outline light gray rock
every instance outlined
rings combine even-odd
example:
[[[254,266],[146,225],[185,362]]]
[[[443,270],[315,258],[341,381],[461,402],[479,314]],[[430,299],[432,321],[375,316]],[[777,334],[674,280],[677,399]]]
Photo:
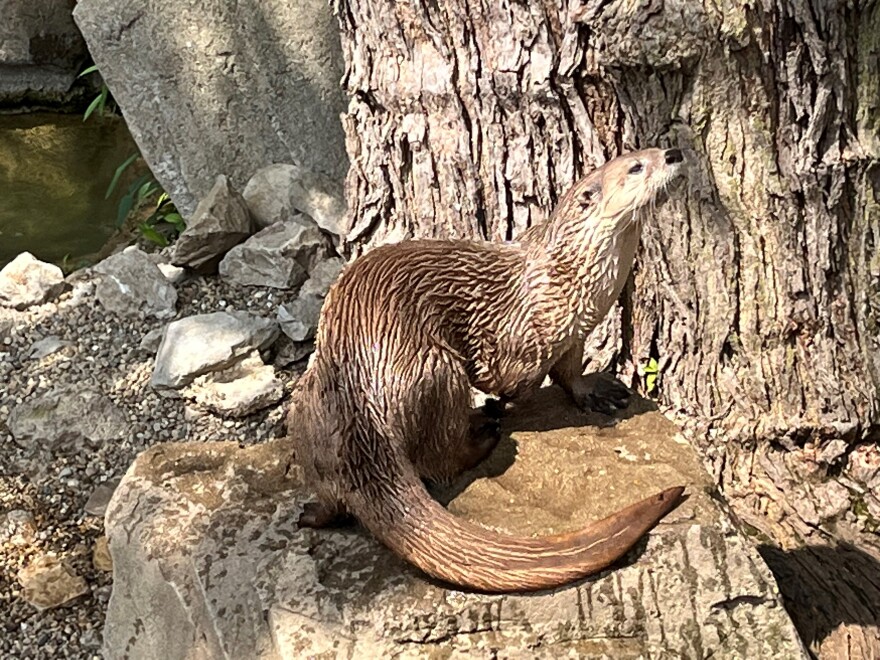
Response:
[[[175,321],[168,325],[157,353],[155,366],[150,383],[157,390],[178,389],[189,384],[198,377],[207,373],[224,369],[238,362],[255,350],[261,350],[271,345],[279,334],[278,324],[273,320],[251,315],[243,312],[217,312],[209,314],[193,316]]]
[[[74,346],[72,342],[63,340],[59,337],[53,335],[37,341],[33,343],[28,353],[28,357],[35,360],[39,360]]]
[[[220,263],[219,274],[229,282],[242,286],[264,286],[282,289],[299,287],[308,277],[308,271],[329,252],[329,240],[312,220],[300,213],[284,221],[269,226],[230,250]]]
[[[86,514],[99,517],[103,517],[112,496],[121,480],[117,478],[97,485],[90,495],[83,509]]]
[[[253,224],[249,210],[240,194],[231,187],[226,176],[221,175],[217,177],[214,185],[200,203],[175,243],[172,264],[179,266],[185,266],[202,273],[214,273],[217,265],[229,249],[248,238],[252,234]]]
[[[130,431],[127,418],[109,398],[98,390],[88,386],[75,385],[56,389],[46,394],[21,403],[10,412],[8,426],[16,442],[47,451],[72,453],[98,447],[106,443],[117,441]]]
[[[71,3],[67,0],[29,0],[23,3],[7,0],[0,5],[3,19],[0,23],[0,103],[9,108],[34,103],[63,103],[72,99],[71,88],[79,71],[88,54],[85,43],[71,17]]]
[[[139,344],[139,349],[146,353],[155,355],[157,352],[164,336],[166,327],[164,327],[153,329],[144,335]]]
[[[168,281],[173,284],[177,284],[181,282],[185,279],[186,273],[185,269],[168,263],[158,263],[157,266]]]
[[[287,335],[282,333],[274,347],[274,359],[273,364],[278,369],[287,369],[293,364],[302,360],[314,352],[314,342],[309,341],[301,342],[296,342],[290,339]]]
[[[15,308],[21,310],[36,304],[41,304],[56,296],[63,289],[64,279],[61,269],[57,266],[40,261],[28,252],[23,252],[0,271],[0,305]]]
[[[146,253],[136,248],[131,247],[100,262],[93,269],[98,277],[95,295],[104,308],[122,316],[133,317],[145,316],[161,319],[174,317],[178,295],[176,290]]]
[[[312,295],[321,297],[325,297],[331,286],[339,276],[345,265],[345,261],[338,257],[332,257],[318,262],[310,272],[310,277],[302,286],[299,292],[300,296],[307,296]]]
[[[224,417],[235,418],[245,417],[255,412],[280,401],[284,393],[283,384],[275,375],[274,367],[264,364],[257,351],[226,369],[199,377],[182,391],[185,397],[193,399],[197,403]]]
[[[73,14],[88,43],[90,51],[124,113],[132,133],[153,172],[186,217],[213,185],[215,175],[226,174],[240,190],[257,170],[272,163],[293,162],[310,171],[330,177],[340,192],[348,165],[340,116],[347,106],[340,84],[344,68],[337,20],[326,0],[300,0],[293,2],[254,0],[206,0],[196,4],[179,0],[79,0]],[[174,35],[173,39],[156,39],[160,35]]]
[[[618,569],[558,590],[528,595],[484,595],[445,588],[395,557],[370,536],[356,529],[299,530],[296,521],[307,494],[286,439],[241,449],[237,443],[165,444],[140,455],[123,479],[107,511],[106,526],[114,568],[114,586],[104,630],[105,658],[269,658],[281,660],[308,657],[694,658],[699,657],[793,659],[807,657],[765,563],[707,492],[712,487],[695,452],[678,436],[676,427],[655,412],[636,414],[611,428],[582,425],[592,419],[572,410],[559,391],[551,387],[504,419],[505,429],[512,432],[449,507],[458,516],[519,535],[572,529],[669,485],[686,482],[690,495]],[[638,461],[623,461],[612,448],[622,446]]]
[[[301,296],[292,302],[279,306],[277,316],[282,332],[295,342],[303,342],[313,338],[317,329],[323,299],[313,295]]]
[[[273,164],[256,172],[245,187],[243,195],[257,224],[264,227],[279,221],[284,221],[301,212],[309,216],[324,230],[336,236],[341,234],[344,223],[346,208],[341,189],[332,181],[325,177],[311,173],[293,164]]]

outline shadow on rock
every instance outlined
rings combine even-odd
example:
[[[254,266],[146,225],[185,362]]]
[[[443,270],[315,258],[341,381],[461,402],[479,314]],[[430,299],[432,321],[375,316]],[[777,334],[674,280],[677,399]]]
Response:
[[[805,643],[817,657],[847,659],[880,657],[880,562],[878,558],[849,544],[842,543],[835,546],[810,545],[788,551],[769,545],[759,546],[758,550],[776,578],[785,606]]]
[[[619,422],[647,412],[659,410],[653,401],[644,398],[635,393],[631,394],[625,407],[618,410],[612,415],[603,414],[599,412],[580,410],[560,387],[554,385],[541,388],[523,401],[510,404],[502,419],[502,425],[505,432],[528,431],[540,432],[572,427],[581,427],[585,426],[606,427],[613,426]],[[587,376],[588,380],[592,381],[600,395],[603,390],[616,386],[624,387],[620,381],[606,373],[594,373]]]

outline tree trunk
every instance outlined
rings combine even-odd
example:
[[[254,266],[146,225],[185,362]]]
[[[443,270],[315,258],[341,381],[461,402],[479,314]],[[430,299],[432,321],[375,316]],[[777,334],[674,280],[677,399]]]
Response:
[[[688,183],[647,224],[634,276],[616,311],[590,340],[591,369],[610,366],[635,386],[650,357],[660,365],[659,400],[684,418],[738,515],[768,538],[765,555],[777,574],[796,577],[781,586],[815,651],[827,657],[880,657],[876,612],[880,612],[880,546],[876,533],[880,510],[880,455],[875,446],[880,404],[880,2],[835,3],[801,0],[725,3],[647,0],[571,2],[504,0],[340,0],[337,9],[343,31],[349,111],[344,120],[351,166],[346,187],[352,222],[347,247],[355,254],[376,244],[418,236],[511,238],[542,219],[577,176],[622,151],[651,145],[684,147],[693,153]],[[837,539],[857,544],[854,578],[842,576],[837,553],[796,549]],[[811,586],[829,591],[851,583],[813,612],[800,601]]]

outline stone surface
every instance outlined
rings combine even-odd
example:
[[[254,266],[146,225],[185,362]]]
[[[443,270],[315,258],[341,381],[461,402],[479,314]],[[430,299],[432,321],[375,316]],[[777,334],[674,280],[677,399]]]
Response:
[[[308,172],[295,165],[289,164],[273,164],[256,172],[245,187],[243,195],[258,226],[265,227],[279,221],[284,221],[301,212],[309,216],[324,230],[334,235],[341,234],[345,218],[346,207],[339,187],[325,177]]]
[[[571,530],[668,485],[687,483],[689,496],[617,569],[562,589],[530,595],[489,596],[448,589],[420,574],[359,529],[299,530],[295,522],[307,495],[285,439],[241,449],[237,443],[162,444],[140,455],[125,476],[110,505],[105,522],[114,566],[114,586],[104,631],[104,657],[178,658],[191,657],[268,658],[337,657],[674,658],[806,658],[765,563],[708,493],[712,489],[696,455],[670,422],[655,412],[639,413],[632,406],[615,427],[583,426],[601,420],[572,411],[558,391],[550,387],[504,420],[507,436],[487,462],[455,488],[463,491],[449,505],[454,514],[517,534]],[[622,460],[614,447],[622,448],[636,460]]]
[[[295,342],[303,342],[313,338],[317,329],[323,299],[313,294],[299,297],[290,303],[279,306],[277,316],[282,332]]]
[[[67,349],[73,347],[73,343],[69,341],[63,340],[59,337],[54,335],[45,338],[34,343],[28,353],[28,357],[35,360],[39,360]]]
[[[225,417],[241,418],[280,401],[284,393],[283,383],[275,376],[275,368],[264,364],[257,351],[226,369],[199,377],[183,390],[183,395],[214,412]]]
[[[308,273],[316,263],[326,256],[329,249],[328,239],[312,220],[300,213],[285,221],[273,224],[252,236],[243,243],[230,249],[219,265],[220,275],[230,282],[242,286],[265,286],[284,289],[298,287],[309,277]]]
[[[226,176],[220,175],[187,222],[187,226],[177,239],[172,257],[173,265],[186,266],[202,273],[211,273],[216,271],[217,265],[229,249],[248,238],[252,232],[253,223],[246,205],[240,194],[232,188]]]
[[[110,500],[119,483],[120,479],[114,479],[97,486],[90,495],[83,509],[86,514],[103,518]]]
[[[287,335],[282,333],[274,346],[275,356],[273,364],[277,369],[285,369],[289,367],[293,364],[311,355],[314,350],[314,343],[309,341],[305,342],[297,342],[290,339]]]
[[[156,328],[150,331],[143,336],[139,344],[139,349],[147,353],[153,354],[155,355],[158,350],[164,336],[166,328],[162,327],[160,328]]]
[[[14,546],[22,547],[30,545],[36,540],[37,528],[33,514],[30,511],[19,509],[9,511],[2,517],[0,525],[0,543],[7,542]]]
[[[108,540],[106,536],[100,536],[96,541],[93,548],[92,557],[93,564],[98,571],[111,572],[113,568],[112,558],[109,549]]]
[[[187,385],[199,376],[226,368],[238,362],[255,350],[261,350],[271,345],[278,336],[279,328],[275,321],[241,312],[217,312],[208,314],[193,316],[172,322],[167,328],[157,353],[156,362],[150,382],[155,389],[176,389]]]
[[[8,426],[17,443],[31,443],[46,451],[70,453],[84,451],[121,438],[129,429],[126,417],[108,397],[98,390],[88,386],[74,385],[53,390],[44,395],[27,400],[13,409],[9,416]]]
[[[70,567],[56,557],[44,555],[37,558],[28,565],[20,570],[17,577],[24,590],[23,597],[26,601],[38,609],[42,610],[61,606],[88,592],[88,586],[85,580],[74,572]]]
[[[318,262],[311,271],[309,279],[304,283],[300,290],[300,296],[316,295],[323,298],[328,293],[329,289],[339,276],[345,265],[345,261],[338,257],[333,257],[328,259]]]
[[[185,279],[186,273],[185,269],[168,263],[158,263],[157,266],[167,280],[173,284],[177,284],[181,282]]]
[[[71,87],[88,54],[85,43],[71,16],[71,4],[69,0],[29,0],[25,2],[6,0],[0,7],[3,19],[0,23],[0,105],[17,106],[33,103],[57,103],[71,100]]]
[[[291,162],[330,179],[341,197],[342,184],[348,167],[340,115],[347,106],[339,84],[344,71],[338,24],[326,0],[300,0],[296,2],[245,0],[234,3],[218,0],[194,3],[177,0],[80,0],[73,14],[88,43],[90,51],[124,113],[130,129],[153,172],[186,217],[192,213],[198,200],[205,196],[219,173],[228,175],[235,186],[241,189],[257,170],[272,163]],[[175,38],[156,39],[160,33]]]
[[[136,248],[128,248],[122,252],[111,256],[97,264],[93,269],[98,277],[96,296],[99,302],[108,310],[123,316],[169,318],[174,317],[178,295],[175,289],[162,272],[146,253]]]
[[[61,269],[54,265],[40,261],[28,252],[23,252],[0,271],[0,305],[21,309],[45,302],[58,294],[63,287],[64,278]]]

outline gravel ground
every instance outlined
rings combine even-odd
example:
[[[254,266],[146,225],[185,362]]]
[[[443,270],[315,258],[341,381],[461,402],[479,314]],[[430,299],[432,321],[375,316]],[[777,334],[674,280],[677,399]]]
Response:
[[[121,318],[106,312],[94,298],[87,278],[73,277],[74,286],[55,302],[19,312],[0,307],[0,523],[5,523],[5,513],[24,510],[33,516],[37,533],[25,542],[12,539],[0,528],[0,658],[100,658],[101,629],[112,586],[111,574],[93,567],[93,546],[103,533],[103,518],[85,514],[83,508],[93,490],[103,482],[122,476],[137,454],[156,443],[182,440],[196,442],[234,438],[245,445],[281,434],[284,402],[241,420],[227,420],[180,400],[160,397],[148,385],[154,358],[138,348],[142,337],[148,332],[165,323]],[[18,405],[62,385],[89,385],[100,389],[128,416],[130,431],[123,441],[94,449],[86,447],[66,455],[48,454],[44,447],[16,443],[7,426],[8,415]],[[240,310],[274,318],[276,307],[295,296],[274,290],[236,289],[215,278],[197,278],[178,284],[178,317],[223,310]],[[17,572],[39,556],[53,553],[87,581],[89,591],[66,606],[40,611],[23,600]],[[39,360],[27,356],[35,341],[54,335],[74,346]],[[296,373],[287,369],[279,373],[288,394]]]

